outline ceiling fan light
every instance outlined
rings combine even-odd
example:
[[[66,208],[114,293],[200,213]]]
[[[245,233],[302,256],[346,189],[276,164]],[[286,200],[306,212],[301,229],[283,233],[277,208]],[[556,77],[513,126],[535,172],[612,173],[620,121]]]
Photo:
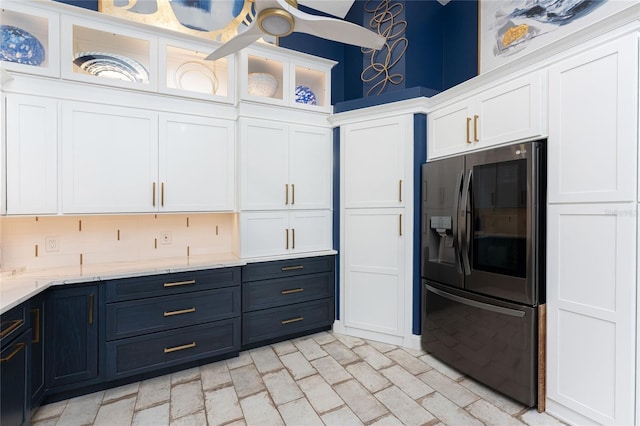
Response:
[[[262,31],[272,36],[284,37],[292,33],[294,28],[294,18],[290,13],[282,9],[277,9],[274,8],[270,9],[266,9],[261,12],[258,18],[258,25]]]

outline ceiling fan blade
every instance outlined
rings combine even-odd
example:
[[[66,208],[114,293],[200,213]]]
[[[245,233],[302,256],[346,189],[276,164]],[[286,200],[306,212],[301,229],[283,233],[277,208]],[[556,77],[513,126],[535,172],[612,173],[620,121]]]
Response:
[[[294,31],[305,33],[326,39],[348,44],[372,49],[379,50],[384,46],[386,39],[382,36],[357,24],[333,18],[311,15],[293,8],[287,10],[294,16],[295,22],[295,26]]]
[[[242,49],[243,48],[248,46],[260,38],[263,34],[254,20],[244,32],[238,34],[219,47],[213,52],[204,59],[206,60],[216,60]]]

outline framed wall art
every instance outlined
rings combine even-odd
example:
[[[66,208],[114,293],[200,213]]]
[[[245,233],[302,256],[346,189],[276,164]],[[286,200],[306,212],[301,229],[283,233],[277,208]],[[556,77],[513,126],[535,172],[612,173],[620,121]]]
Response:
[[[579,30],[635,4],[635,0],[479,0],[479,73],[486,72],[535,50],[543,48],[550,43]]]

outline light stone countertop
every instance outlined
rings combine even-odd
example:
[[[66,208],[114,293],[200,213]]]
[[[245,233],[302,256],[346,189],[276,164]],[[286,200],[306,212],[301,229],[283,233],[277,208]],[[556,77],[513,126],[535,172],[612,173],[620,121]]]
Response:
[[[47,269],[45,270],[2,272],[0,276],[0,315],[52,286],[93,282],[114,279],[153,275],[199,270],[241,266],[251,263],[276,260],[296,259],[306,257],[314,257],[338,254],[334,249],[321,252],[307,253],[299,253],[294,255],[278,256],[259,258],[239,258],[231,254],[207,255],[129,262],[121,262],[90,265],[82,265]]]

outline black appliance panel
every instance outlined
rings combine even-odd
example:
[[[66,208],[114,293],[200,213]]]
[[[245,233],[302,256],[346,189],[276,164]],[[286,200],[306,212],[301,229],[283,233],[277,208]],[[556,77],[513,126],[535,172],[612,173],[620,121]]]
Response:
[[[466,291],[423,280],[422,285],[422,344],[432,355],[469,376],[529,406],[535,406],[537,399],[537,308],[506,302],[472,294]]]

